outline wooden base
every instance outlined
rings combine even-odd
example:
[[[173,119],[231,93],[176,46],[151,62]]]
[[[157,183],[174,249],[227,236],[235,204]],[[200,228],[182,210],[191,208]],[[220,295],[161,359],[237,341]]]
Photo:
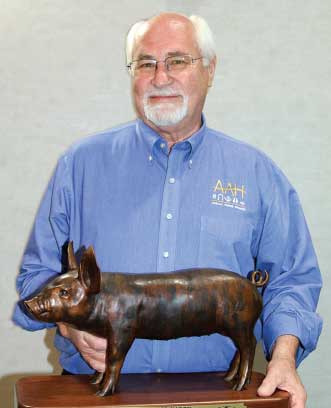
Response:
[[[205,408],[289,408],[289,397],[286,392],[278,391],[270,398],[257,397],[256,392],[264,377],[261,373],[253,373],[252,382],[246,390],[240,391],[231,391],[231,385],[223,380],[224,373],[200,373],[166,374],[152,373],[154,374],[122,374],[117,392],[113,396],[97,397],[95,393],[98,387],[89,383],[89,376],[83,375],[67,376],[31,376],[20,379],[16,385],[17,408],[45,408],[64,407],[68,408],[78,407],[82,408],[87,407],[128,407],[135,408],[139,407],[178,408],[189,408],[197,406]]]

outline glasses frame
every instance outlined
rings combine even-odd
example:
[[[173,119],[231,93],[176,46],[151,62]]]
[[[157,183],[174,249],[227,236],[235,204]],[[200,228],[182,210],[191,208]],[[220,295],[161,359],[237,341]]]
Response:
[[[193,65],[195,61],[203,59],[205,57],[201,56],[196,58],[193,58],[193,56],[189,54],[185,54],[181,55],[174,55],[166,57],[164,60],[159,60],[144,58],[139,59],[131,61],[130,63],[126,65],[126,67],[131,76],[134,76],[134,71],[132,67],[132,64],[143,60],[149,61],[153,61],[154,64],[155,62],[155,66],[153,72],[151,69],[151,73],[155,74],[156,71],[159,63],[164,63],[165,67],[168,72],[172,72],[167,63],[168,60],[172,58],[181,57],[189,57],[190,59],[190,65]],[[181,72],[181,70],[178,70],[178,72]],[[184,70],[188,67],[186,67],[183,70]]]

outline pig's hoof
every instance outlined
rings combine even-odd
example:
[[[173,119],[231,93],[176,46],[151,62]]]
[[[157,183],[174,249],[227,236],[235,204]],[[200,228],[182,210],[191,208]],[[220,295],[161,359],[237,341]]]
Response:
[[[103,397],[105,396],[114,394],[115,390],[115,385],[111,385],[107,387],[105,387],[103,388],[98,390],[96,394],[98,396]]]
[[[230,382],[237,376],[236,372],[232,372],[232,373],[230,372],[229,374],[228,372],[224,378],[225,381]]]
[[[245,385],[246,384],[240,384],[240,382],[236,383],[235,383],[232,388],[232,390],[236,391],[240,391],[246,388]]]
[[[103,397],[107,395],[104,391],[100,390],[98,391],[97,391],[95,395],[101,397]]]
[[[101,372],[97,372],[91,377],[90,382],[92,384],[100,384],[102,382],[104,375],[105,374]]]

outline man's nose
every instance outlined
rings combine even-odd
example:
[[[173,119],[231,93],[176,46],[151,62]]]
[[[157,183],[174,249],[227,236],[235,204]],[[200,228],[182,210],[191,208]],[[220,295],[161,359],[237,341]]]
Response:
[[[159,62],[156,67],[155,70],[154,75],[152,79],[152,84],[157,87],[161,87],[170,84],[172,81],[172,77],[170,76],[165,64],[163,62]]]

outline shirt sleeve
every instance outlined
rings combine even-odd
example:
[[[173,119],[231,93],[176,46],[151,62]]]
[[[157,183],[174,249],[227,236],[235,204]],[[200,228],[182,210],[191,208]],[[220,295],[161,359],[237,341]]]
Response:
[[[316,348],[317,343],[322,327],[322,320],[316,312],[316,308],[322,283],[321,276],[311,238],[297,194],[285,177],[277,168],[272,177],[273,181],[267,207],[265,213],[256,263],[257,269],[269,271],[270,279],[263,293],[264,308],[262,313],[263,331],[263,344],[266,355],[269,360],[275,342],[278,336],[288,334],[298,337],[300,344],[296,358],[297,366],[312,351]]]
[[[22,301],[38,291],[43,285],[57,274],[61,273],[62,265],[62,247],[69,237],[70,194],[70,186],[68,172],[67,158],[64,155],[59,161],[56,169],[48,185],[36,216],[33,228],[28,241],[22,261],[19,274],[17,278],[16,285],[20,300],[15,307],[13,315],[13,321],[20,326],[28,330],[36,330],[54,326],[54,324],[40,322],[34,319],[27,314],[22,306]]]

